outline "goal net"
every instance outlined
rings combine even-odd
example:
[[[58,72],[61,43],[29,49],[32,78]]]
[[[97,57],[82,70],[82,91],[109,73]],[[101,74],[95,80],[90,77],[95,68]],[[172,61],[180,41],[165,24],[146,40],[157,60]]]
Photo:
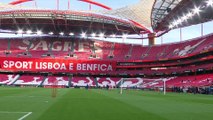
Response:
[[[123,92],[123,89],[130,89],[128,88],[137,89],[143,82],[142,78],[122,78],[119,85],[120,89],[120,94],[124,93]]]

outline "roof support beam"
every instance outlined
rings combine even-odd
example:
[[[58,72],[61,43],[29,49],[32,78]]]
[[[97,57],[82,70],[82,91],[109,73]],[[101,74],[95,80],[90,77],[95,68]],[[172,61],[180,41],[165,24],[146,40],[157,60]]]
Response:
[[[16,27],[18,30],[19,27],[15,18],[14,14],[12,14],[13,23]]]
[[[28,17],[26,13],[24,13],[25,21],[29,28],[31,27]]]
[[[55,14],[52,14],[52,19],[51,19],[54,30],[56,31],[55,20],[54,22],[55,16]]]

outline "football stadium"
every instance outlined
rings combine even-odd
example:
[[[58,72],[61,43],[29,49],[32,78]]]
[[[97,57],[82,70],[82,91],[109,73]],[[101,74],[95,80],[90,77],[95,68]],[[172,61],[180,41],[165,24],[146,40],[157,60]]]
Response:
[[[213,120],[213,20],[213,0],[96,0],[2,0],[0,3],[0,120]]]

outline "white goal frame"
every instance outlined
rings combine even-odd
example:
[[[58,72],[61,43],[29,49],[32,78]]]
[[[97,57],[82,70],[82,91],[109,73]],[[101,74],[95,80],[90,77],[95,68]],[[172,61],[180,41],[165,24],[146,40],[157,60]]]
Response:
[[[136,78],[122,78],[120,82],[120,94],[123,94],[123,88],[127,88],[125,87],[123,87],[124,80],[125,81],[127,81],[133,79],[138,79]],[[128,89],[128,86],[127,87]]]
[[[135,79],[137,78],[122,78],[120,82],[120,94],[123,94],[123,88],[125,88],[121,85],[123,84],[125,80]],[[163,81],[163,94],[166,95],[166,79],[163,79],[158,81]]]

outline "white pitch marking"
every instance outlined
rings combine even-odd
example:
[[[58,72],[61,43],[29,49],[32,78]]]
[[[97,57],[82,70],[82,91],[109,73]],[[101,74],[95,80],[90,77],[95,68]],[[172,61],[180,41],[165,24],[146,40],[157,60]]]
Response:
[[[26,114],[17,120],[22,120],[27,117],[31,114],[33,113],[31,112],[14,112],[4,111],[0,111],[0,113],[7,114],[17,114],[22,113],[20,114],[24,113]]]
[[[33,113],[31,112],[26,112],[28,113],[17,120],[22,120],[27,117],[31,114]]]

